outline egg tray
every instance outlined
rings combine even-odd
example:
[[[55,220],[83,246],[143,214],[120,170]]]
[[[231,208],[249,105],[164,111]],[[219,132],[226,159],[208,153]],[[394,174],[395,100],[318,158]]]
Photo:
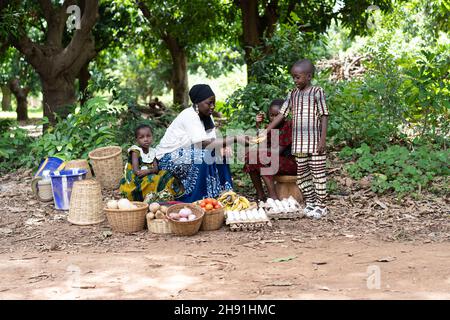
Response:
[[[266,214],[270,219],[277,220],[281,219],[282,220],[292,220],[299,219],[304,217],[304,213],[300,210],[299,211],[287,212],[275,212],[272,210],[268,210],[267,209]]]
[[[231,231],[250,231],[264,229],[264,228],[272,226],[270,220],[261,220],[257,221],[238,221],[228,222],[228,220],[225,224],[229,226]]]
[[[236,223],[231,223],[229,224],[231,232],[232,231],[252,231],[264,229],[264,228],[272,226],[272,225],[269,220],[264,222],[256,222]]]

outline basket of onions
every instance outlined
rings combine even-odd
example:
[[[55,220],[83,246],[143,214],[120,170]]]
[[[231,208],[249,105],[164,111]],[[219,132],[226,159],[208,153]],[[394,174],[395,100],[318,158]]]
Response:
[[[131,202],[127,199],[121,199],[117,201],[113,200],[108,201],[107,205],[104,209],[107,219],[109,223],[114,231],[121,232],[130,233],[140,231],[144,229],[146,220],[146,216],[148,209],[148,204],[143,202],[137,202],[135,201]]]
[[[171,228],[172,232],[177,235],[190,236],[196,234],[199,230],[204,216],[204,212],[199,206],[185,203],[186,204],[178,204],[170,206],[167,211],[167,215]]]

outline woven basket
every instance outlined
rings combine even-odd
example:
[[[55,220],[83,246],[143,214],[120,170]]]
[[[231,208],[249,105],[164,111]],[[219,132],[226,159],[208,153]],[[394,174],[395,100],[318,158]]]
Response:
[[[94,180],[81,180],[74,182],[70,200],[70,205],[68,217],[68,221],[73,224],[80,225],[87,225],[96,224],[105,221],[105,215],[103,211],[101,188],[100,184]]]
[[[220,229],[224,222],[225,218],[224,212],[224,208],[221,208],[212,210],[208,211],[205,211],[205,215],[204,215],[200,230],[205,231],[211,231]]]
[[[203,210],[199,206],[191,204],[178,204],[170,206],[167,211],[167,215],[170,226],[173,233],[177,235],[190,236],[196,234],[199,230],[203,220],[204,214]],[[173,220],[169,218],[169,213],[176,212],[185,207],[189,208],[197,217],[197,219],[190,221],[182,222]]]
[[[83,159],[78,159],[74,160],[68,161],[64,168],[65,170],[69,169],[73,169],[78,168],[87,170],[86,180],[87,179],[91,179],[92,177],[91,169],[89,165],[87,160]]]
[[[146,220],[146,215],[148,211],[148,204],[143,202],[131,202],[139,208],[135,209],[125,210],[103,208],[109,223],[114,231],[120,232],[129,233],[140,231],[144,229]]]
[[[148,230],[153,233],[162,234],[167,234],[172,233],[171,227],[169,222],[165,219],[151,219],[147,218],[147,222]]]
[[[115,146],[110,146],[99,148],[94,150],[89,153],[89,157],[91,161],[96,178],[101,184],[102,188],[109,189],[117,189],[123,174],[123,170],[122,151],[121,147]]]

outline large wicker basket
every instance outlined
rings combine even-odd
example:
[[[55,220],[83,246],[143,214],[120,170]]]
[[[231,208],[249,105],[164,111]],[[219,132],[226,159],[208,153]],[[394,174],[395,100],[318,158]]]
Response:
[[[122,158],[122,151],[121,147],[117,146],[110,146],[99,148],[94,150],[89,153],[89,157],[91,161],[96,178],[101,184],[103,188],[108,189],[118,189],[120,181],[122,177],[124,168]]]
[[[69,212],[67,220],[72,224],[81,225],[88,225],[95,224],[105,221],[105,216],[103,209],[101,186],[96,180],[81,180],[74,183],[71,195]]]
[[[87,170],[86,179],[91,179],[92,177],[91,169],[86,159],[78,159],[74,160],[68,161],[64,168],[65,170],[69,169],[73,169],[78,168]]]
[[[148,211],[148,204],[143,202],[131,202],[139,208],[136,209],[124,210],[104,208],[105,213],[109,223],[114,231],[120,232],[129,233],[140,231],[144,229],[146,220],[146,215]]]
[[[190,236],[196,234],[199,230],[203,220],[204,214],[203,210],[199,206],[191,204],[178,204],[170,206],[167,211],[167,215],[170,226],[173,233],[177,235]],[[176,212],[185,207],[189,208],[197,217],[195,220],[183,222],[177,221],[169,218],[169,213]]]
[[[167,234],[172,233],[171,226],[168,220],[166,219],[151,219],[147,218],[147,226],[149,231],[153,233],[162,234]]]
[[[207,211],[205,211],[205,215],[204,215],[200,230],[205,231],[211,231],[220,229],[224,222],[225,218],[224,212],[224,208],[220,208],[218,209]]]

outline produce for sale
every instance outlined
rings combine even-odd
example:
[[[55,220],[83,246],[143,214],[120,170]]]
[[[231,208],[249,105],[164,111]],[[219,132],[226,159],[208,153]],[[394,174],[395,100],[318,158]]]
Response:
[[[107,207],[110,209],[118,209],[118,201],[116,200],[109,200],[107,203]]]
[[[162,211],[158,210],[155,214],[155,218],[158,219],[164,219],[165,217],[165,215]]]
[[[297,201],[291,196],[289,198],[280,200],[275,200],[270,198],[264,203],[265,202],[260,202],[259,206],[262,208],[267,208],[270,212],[275,213],[290,213],[295,212],[300,210],[301,208]]]
[[[171,219],[175,221],[185,222],[190,221],[197,219],[197,216],[193,213],[191,209],[187,207],[185,207],[181,209],[180,208],[179,212],[173,212],[168,215],[169,219]]]
[[[199,205],[201,208],[207,212],[210,211],[217,209],[219,209],[223,207],[221,203],[218,200],[210,198],[208,198],[195,202],[195,204]]]
[[[219,196],[218,200],[225,208],[225,210],[238,211],[248,209],[251,205],[250,201],[246,198],[243,196],[241,196],[232,191],[226,191]]]
[[[160,206],[159,210],[163,212],[165,214],[167,214],[168,207],[166,206]]]
[[[247,223],[256,222],[267,221],[269,220],[263,208],[258,209],[254,208],[256,209],[252,209],[240,211],[228,211],[227,214],[227,223]]]
[[[149,206],[149,211],[154,212],[152,213],[156,213],[160,208],[160,207],[159,203],[154,203],[156,202],[152,203]]]
[[[120,199],[119,201],[118,199],[117,206],[118,204],[118,209],[123,210],[130,210],[132,208],[131,203],[128,199]]]

